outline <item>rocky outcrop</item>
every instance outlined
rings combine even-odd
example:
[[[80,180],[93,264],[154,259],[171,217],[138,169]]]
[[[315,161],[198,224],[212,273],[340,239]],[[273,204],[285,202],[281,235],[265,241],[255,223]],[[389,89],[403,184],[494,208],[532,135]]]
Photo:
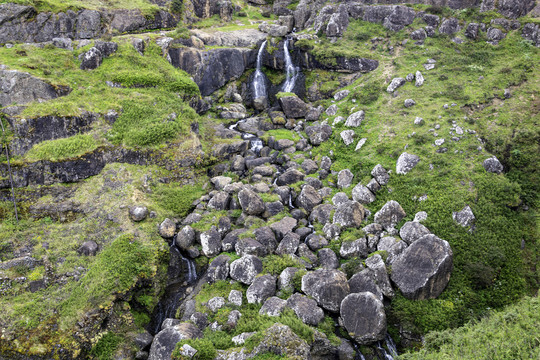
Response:
[[[192,30],[191,33],[198,38],[207,46],[246,47],[254,47],[261,43],[266,39],[267,35],[259,30],[253,29],[244,29],[227,32],[216,31],[214,32],[208,32],[201,30]]]

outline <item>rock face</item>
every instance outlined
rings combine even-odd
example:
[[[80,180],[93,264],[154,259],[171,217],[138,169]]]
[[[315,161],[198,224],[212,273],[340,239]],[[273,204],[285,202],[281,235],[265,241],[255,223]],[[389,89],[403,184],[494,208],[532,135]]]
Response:
[[[417,300],[432,299],[438,297],[442,292],[449,281],[453,265],[453,254],[449,244],[445,241],[432,234],[424,236],[410,245],[392,264],[392,271],[391,278],[407,299]]]
[[[365,345],[384,339],[386,335],[386,317],[383,304],[372,292],[362,292],[350,294],[343,299],[340,309],[340,315],[344,325],[348,332],[358,344]]]
[[[171,358],[172,353],[177,343],[182,340],[187,339],[194,339],[201,338],[203,334],[198,327],[190,323],[183,323],[167,328],[161,331],[154,337],[148,359],[151,360],[158,360]]]
[[[317,270],[307,274],[302,277],[302,291],[315,299],[320,306],[329,311],[334,312],[338,312],[340,307],[341,302],[349,293],[349,285],[346,277],[343,272],[336,270]]]
[[[34,77],[27,73],[13,70],[0,70],[0,107],[2,107],[14,104],[21,105],[36,101],[40,102],[56,98],[68,94],[70,90],[65,88],[57,90],[51,85],[39,79]],[[1,3],[0,7],[6,5]]]

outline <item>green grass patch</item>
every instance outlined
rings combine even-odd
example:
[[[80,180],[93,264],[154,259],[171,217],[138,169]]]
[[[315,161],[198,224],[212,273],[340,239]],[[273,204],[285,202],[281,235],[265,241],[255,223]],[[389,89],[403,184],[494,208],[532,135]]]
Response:
[[[263,272],[268,273],[274,275],[279,275],[285,268],[290,267],[300,267],[300,263],[295,259],[289,255],[269,255],[263,258]]]
[[[96,10],[102,10],[104,7],[108,9],[138,9],[146,15],[151,15],[162,9],[151,1],[145,0],[108,0],[104,5],[104,1],[94,0],[0,0],[0,3],[15,3],[23,5],[27,5],[35,7],[40,12],[48,11],[57,13],[69,10],[77,11],[85,9]]]
[[[92,135],[86,135],[80,134],[67,138],[44,141],[34,146],[25,156],[29,161],[48,160],[55,161],[64,159],[77,157],[87,153],[91,152],[97,148],[97,143]]]
[[[157,186],[153,195],[157,203],[159,203],[161,207],[171,212],[176,216],[185,217],[193,207],[192,205],[193,201],[197,199],[206,192],[202,189],[202,185],[181,185],[177,183],[172,183],[170,184],[161,184]]]
[[[93,359],[102,360],[109,360],[113,359],[113,356],[120,343],[124,340],[122,336],[109,332],[105,333],[91,349],[90,354]]]

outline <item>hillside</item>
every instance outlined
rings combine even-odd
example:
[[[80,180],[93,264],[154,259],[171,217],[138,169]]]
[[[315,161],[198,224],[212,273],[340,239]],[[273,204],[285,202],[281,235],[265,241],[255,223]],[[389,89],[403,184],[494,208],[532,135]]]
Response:
[[[0,166],[0,359],[305,359],[402,358],[525,359],[538,357],[538,231],[540,127],[540,6],[534,1],[361,1],[357,2],[205,0],[73,1],[0,0],[0,117],[4,128]]]

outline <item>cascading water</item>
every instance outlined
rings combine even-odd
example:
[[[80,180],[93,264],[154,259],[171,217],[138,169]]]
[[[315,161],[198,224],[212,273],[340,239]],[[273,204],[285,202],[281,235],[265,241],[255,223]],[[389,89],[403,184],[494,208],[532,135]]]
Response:
[[[266,39],[261,45],[257,57],[256,69],[253,81],[253,95],[254,93],[253,99],[255,99],[268,96],[267,94],[264,75],[261,69],[262,65],[262,55],[267,42]]]
[[[293,91],[300,72],[298,67],[296,67],[293,63],[288,49],[288,45],[289,39],[284,41],[283,49],[284,48],[285,65],[286,75],[286,79],[282,89],[283,92],[291,92]]]

